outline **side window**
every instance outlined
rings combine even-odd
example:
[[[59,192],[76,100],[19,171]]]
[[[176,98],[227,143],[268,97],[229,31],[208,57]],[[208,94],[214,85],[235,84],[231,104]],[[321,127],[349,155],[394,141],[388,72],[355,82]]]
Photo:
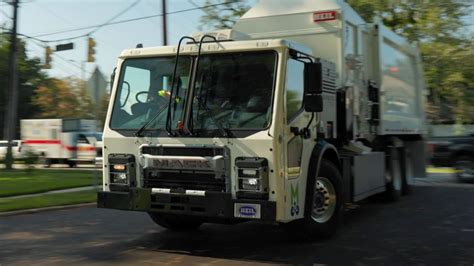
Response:
[[[51,128],[53,129],[50,129],[51,133],[51,139],[57,140],[56,139],[58,138],[57,134],[57,130],[55,128]]]
[[[142,93],[137,98],[137,93],[144,92],[148,92],[150,88],[150,71],[146,69],[139,68],[127,66],[126,69],[124,79],[122,86],[120,98],[120,104],[123,109],[130,114],[132,113],[131,108],[133,104],[137,103],[137,99],[142,102],[146,102],[147,93]]]
[[[296,114],[300,111],[303,106],[304,84],[304,63],[293,59],[289,59],[287,67],[286,84],[286,106],[287,116],[288,122],[292,120]]]

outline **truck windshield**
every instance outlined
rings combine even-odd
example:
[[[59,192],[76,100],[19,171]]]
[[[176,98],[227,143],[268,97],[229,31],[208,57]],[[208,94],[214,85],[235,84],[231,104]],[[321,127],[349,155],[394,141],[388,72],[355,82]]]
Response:
[[[192,127],[200,136],[209,131],[216,131],[221,126],[227,129],[262,129],[267,127],[270,121],[271,114],[272,96],[275,75],[276,53],[271,51],[263,52],[245,52],[221,54],[209,54],[201,56],[194,92],[194,97],[199,99],[193,101],[192,122]]]
[[[114,129],[135,130],[141,127],[167,105],[169,104],[169,99],[171,88],[171,84],[175,61],[175,56],[171,57],[151,58],[137,58],[125,60],[121,68],[120,78],[115,98],[110,126]],[[176,97],[174,101],[177,103],[172,105],[174,110],[173,115],[174,126],[181,118],[189,78],[191,62],[191,56],[181,56],[179,60],[174,88]],[[149,125],[148,129],[164,129],[166,122],[166,109]]]
[[[193,96],[192,109],[188,112],[184,112],[190,74],[191,62],[197,57],[185,56],[180,56],[177,70],[171,109],[171,125],[175,129],[180,121],[185,122],[185,115],[190,115],[190,127],[201,136],[213,134],[217,131],[237,129],[260,130],[268,126],[271,115],[271,102],[275,76],[276,52],[272,51],[262,52],[245,52],[218,54],[206,54],[201,56]],[[158,130],[164,130],[166,126],[167,115],[175,57],[162,57],[160,58],[138,58],[125,60],[122,66],[113,108],[110,125],[112,129],[127,130],[137,130],[159,113],[158,117],[151,122],[147,129]]]

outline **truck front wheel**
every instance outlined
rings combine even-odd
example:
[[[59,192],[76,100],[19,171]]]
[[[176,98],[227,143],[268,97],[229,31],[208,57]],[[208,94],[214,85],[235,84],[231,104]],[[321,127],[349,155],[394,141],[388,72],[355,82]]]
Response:
[[[197,229],[203,222],[199,218],[169,214],[157,213],[149,212],[148,214],[155,223],[162,227],[175,231],[189,231]]]
[[[328,160],[322,159],[320,166],[319,173],[310,173],[308,176],[308,181],[306,195],[304,219],[292,222],[292,231],[304,238],[308,238],[312,239],[320,237],[328,237],[334,234],[338,227],[343,216],[342,205],[342,178],[340,172],[334,164]]]

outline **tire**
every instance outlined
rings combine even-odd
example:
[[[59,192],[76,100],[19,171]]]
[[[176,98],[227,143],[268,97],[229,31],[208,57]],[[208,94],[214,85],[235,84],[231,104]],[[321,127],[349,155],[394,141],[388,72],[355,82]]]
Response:
[[[311,240],[319,238],[328,238],[334,234],[342,220],[343,213],[342,204],[343,195],[342,184],[342,177],[336,166],[328,160],[322,159],[319,172],[317,175],[314,170],[309,172],[306,193],[304,218],[300,220],[290,223],[291,231],[300,238]]]
[[[67,166],[68,164],[69,168],[73,168],[76,167],[77,163],[75,161],[67,160]]]
[[[412,193],[412,188],[410,184],[408,182],[408,167],[412,167],[409,163],[407,166],[406,157],[407,155],[404,148],[400,148],[399,150],[400,160],[400,168],[402,176],[402,186],[401,195],[408,195]]]
[[[403,187],[403,183],[406,182],[406,178],[404,181],[404,174],[402,174],[402,170],[400,157],[400,153],[397,149],[394,148],[390,149],[390,156],[386,156],[386,177],[387,181],[386,186],[386,190],[384,193],[384,200],[392,202],[398,201],[402,194]]]
[[[195,230],[201,226],[203,222],[198,218],[187,216],[182,216],[170,214],[157,213],[149,212],[148,214],[154,222],[160,226],[168,229],[174,231],[190,231]]]
[[[470,183],[474,182],[474,157],[465,155],[463,156],[457,157],[454,162],[454,166],[457,171],[456,175],[459,181],[462,182],[470,182]]]

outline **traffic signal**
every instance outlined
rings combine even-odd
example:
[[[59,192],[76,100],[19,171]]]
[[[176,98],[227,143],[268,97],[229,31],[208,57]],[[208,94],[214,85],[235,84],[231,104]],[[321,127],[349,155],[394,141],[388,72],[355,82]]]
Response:
[[[96,43],[94,39],[89,37],[88,40],[88,47],[87,62],[95,62],[95,49]]]
[[[53,51],[52,50],[48,45],[45,49],[45,62],[43,66],[43,68],[47,69],[51,69],[51,64],[52,60],[51,56]]]

